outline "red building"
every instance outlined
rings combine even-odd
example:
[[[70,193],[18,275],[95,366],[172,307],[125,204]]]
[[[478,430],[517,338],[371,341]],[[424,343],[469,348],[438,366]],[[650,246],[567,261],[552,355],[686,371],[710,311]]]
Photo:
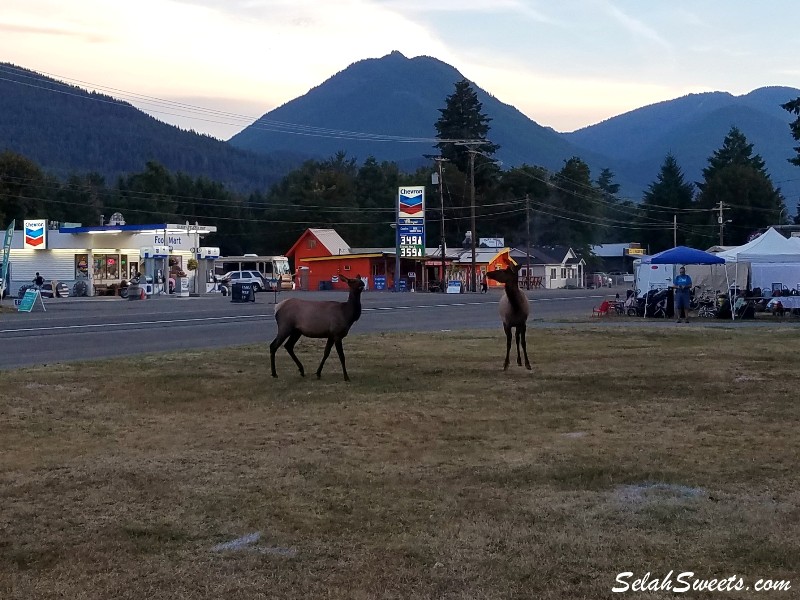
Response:
[[[395,249],[373,248],[350,248],[334,229],[311,228],[305,231],[290,249],[286,252],[286,256],[293,260],[297,281],[297,288],[308,290],[331,289],[347,290],[346,284],[339,279],[342,274],[348,277],[360,276],[366,281],[367,289],[394,289]],[[417,281],[422,281],[423,269],[420,261],[402,259],[401,264],[401,280],[405,280],[407,286],[417,288]],[[415,277],[408,277],[411,272]]]

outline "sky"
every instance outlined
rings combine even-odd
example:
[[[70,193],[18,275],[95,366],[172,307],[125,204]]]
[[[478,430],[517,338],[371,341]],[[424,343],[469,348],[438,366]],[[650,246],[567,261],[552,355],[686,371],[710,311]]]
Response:
[[[396,49],[409,58],[427,54],[453,66],[471,81],[505,103],[513,105],[536,122],[562,132],[572,131],[643,106],[697,92],[724,91],[740,96],[762,86],[779,85],[800,88],[800,36],[796,33],[800,4],[795,0],[746,1],[742,0],[238,0],[77,0],[3,0],[0,15],[0,61],[33,70],[72,84],[129,102],[163,121],[226,140],[269,111],[300,96],[358,60],[381,57]]]

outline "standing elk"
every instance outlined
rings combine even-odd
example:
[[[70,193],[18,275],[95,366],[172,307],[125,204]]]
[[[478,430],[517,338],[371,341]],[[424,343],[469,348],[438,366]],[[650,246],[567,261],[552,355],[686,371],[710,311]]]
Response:
[[[345,381],[350,381],[346,370],[342,339],[347,336],[350,328],[361,316],[361,294],[365,286],[360,277],[350,278],[340,275],[350,288],[347,302],[323,301],[315,301],[293,298],[282,301],[275,307],[275,317],[277,324],[277,335],[270,345],[271,373],[273,377],[277,377],[275,366],[275,353],[286,342],[285,347],[289,355],[298,366],[301,376],[304,376],[304,368],[294,352],[294,346],[302,335],[311,338],[327,338],[327,342],[321,362],[316,372],[317,378],[321,377],[323,366],[330,353],[331,348],[335,345],[340,360]]]
[[[504,269],[487,272],[486,276],[491,279],[504,284],[504,294],[499,303],[499,311],[506,336],[507,345],[504,370],[508,369],[511,344],[512,328],[516,329],[517,364],[521,367],[520,343],[524,354],[526,368],[530,370],[531,366],[528,358],[526,344],[526,324],[529,313],[529,303],[525,294],[519,289],[518,276],[520,265],[514,264]]]

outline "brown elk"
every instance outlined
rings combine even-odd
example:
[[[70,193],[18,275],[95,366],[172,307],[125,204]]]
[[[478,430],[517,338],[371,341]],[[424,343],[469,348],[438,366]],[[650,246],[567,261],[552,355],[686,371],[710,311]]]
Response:
[[[518,280],[519,265],[515,264],[504,269],[487,272],[486,277],[504,284],[504,294],[499,303],[499,310],[504,329],[506,334],[507,348],[504,366],[504,370],[508,370],[512,333],[512,327],[516,330],[517,365],[521,366],[520,343],[524,354],[526,368],[530,370],[531,366],[528,358],[526,344],[526,325],[529,312],[529,303],[525,294],[519,289]]]
[[[271,373],[273,377],[277,377],[275,366],[275,353],[286,342],[285,347],[289,355],[298,366],[301,376],[304,376],[304,368],[294,352],[294,346],[302,335],[311,338],[327,338],[327,342],[321,362],[316,372],[317,378],[320,378],[323,366],[330,353],[331,348],[335,345],[340,360],[345,381],[350,381],[346,369],[342,341],[347,335],[351,326],[360,318],[362,310],[361,303],[361,294],[364,289],[364,283],[359,276],[352,278],[340,275],[341,279],[348,283],[349,294],[347,302],[323,301],[315,301],[293,298],[282,301],[275,307],[275,317],[277,324],[277,335],[270,345]]]

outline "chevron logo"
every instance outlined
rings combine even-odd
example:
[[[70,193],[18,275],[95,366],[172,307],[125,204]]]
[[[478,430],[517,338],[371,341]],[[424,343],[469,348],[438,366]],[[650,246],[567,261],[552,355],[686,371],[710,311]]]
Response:
[[[46,224],[44,220],[37,220],[33,221],[24,221],[24,248],[37,249],[44,249],[46,246],[46,233],[45,226]]]

